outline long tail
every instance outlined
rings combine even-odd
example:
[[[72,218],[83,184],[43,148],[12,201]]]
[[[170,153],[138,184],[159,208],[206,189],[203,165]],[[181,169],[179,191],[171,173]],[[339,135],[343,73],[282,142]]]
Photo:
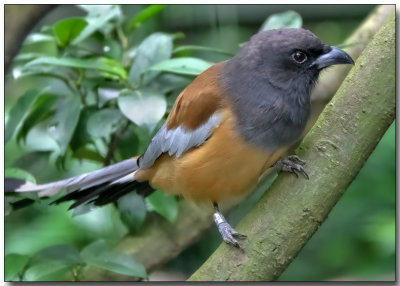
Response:
[[[103,205],[116,200],[127,193],[135,190],[140,194],[146,196],[154,190],[146,183],[138,182],[134,180],[134,172],[138,169],[137,158],[131,158],[92,172],[87,173],[74,177],[49,183],[37,185],[13,178],[6,178],[4,184],[6,192],[38,192],[39,197],[49,197],[57,193],[61,190],[66,190],[67,194],[53,202],[57,204],[61,202],[72,200],[76,201],[70,207],[71,209],[84,203],[92,203],[96,205]]]

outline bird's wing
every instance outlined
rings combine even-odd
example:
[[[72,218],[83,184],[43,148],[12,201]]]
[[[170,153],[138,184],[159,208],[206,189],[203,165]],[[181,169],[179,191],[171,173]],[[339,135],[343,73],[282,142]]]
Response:
[[[139,159],[139,168],[144,169],[151,167],[157,158],[163,153],[167,153],[171,156],[179,157],[186,151],[194,147],[200,146],[210,137],[213,131],[220,123],[222,119],[222,114],[218,112],[224,106],[223,93],[218,83],[218,78],[224,63],[219,63],[214,65],[197,77],[189,86],[184,89],[178,97],[165,123],[156,134],[153,138],[144,154]]]

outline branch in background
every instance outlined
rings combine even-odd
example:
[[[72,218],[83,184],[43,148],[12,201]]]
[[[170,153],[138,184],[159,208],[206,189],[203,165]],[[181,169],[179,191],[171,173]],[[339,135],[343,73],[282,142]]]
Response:
[[[7,74],[13,59],[18,53],[22,45],[24,40],[34,26],[51,10],[57,6],[55,5],[17,5],[9,4],[4,6],[5,28],[4,35],[4,57],[5,63],[4,68],[5,74]]]
[[[148,272],[152,270],[175,257],[184,249],[195,242],[213,223],[212,218],[212,210],[207,211],[201,210],[197,207],[186,201],[180,201],[178,217],[176,221],[173,225],[158,216],[146,221],[139,234],[131,234],[124,238],[116,247],[117,250],[134,255],[137,259],[143,263]],[[357,46],[358,49],[364,49],[366,45],[388,16],[390,12],[394,11],[394,5],[383,5],[377,7],[371,14],[352,35],[346,42],[350,42],[350,39],[363,39]],[[79,280],[84,281],[131,281],[132,277],[126,276],[88,266],[82,270]],[[318,82],[314,96],[318,90],[326,90],[327,98],[331,98],[340,85],[344,78],[342,72],[334,67],[322,75],[324,76]],[[360,53],[351,52],[352,46],[345,50],[349,52],[356,59]],[[328,99],[317,114],[319,114],[325,105]],[[172,233],[171,228],[179,230]],[[313,104],[313,110],[318,106]],[[324,97],[323,93],[319,93],[321,97]],[[314,124],[317,118],[311,122]]]
[[[353,180],[395,117],[396,98],[395,81],[395,12],[392,12],[384,24],[364,50],[347,78],[303,142],[299,149],[301,157],[309,163],[307,169],[311,180],[296,179],[290,174],[281,174],[249,214],[240,222],[236,230],[247,235],[248,239],[242,242],[243,252],[223,244],[214,253],[191,277],[190,281],[268,281],[277,279],[326,218],[333,207]]]

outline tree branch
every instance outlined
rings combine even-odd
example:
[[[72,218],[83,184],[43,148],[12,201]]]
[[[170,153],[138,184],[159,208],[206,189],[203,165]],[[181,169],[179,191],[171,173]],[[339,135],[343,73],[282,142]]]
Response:
[[[326,218],[330,211],[355,177],[395,117],[395,15],[393,11],[385,23],[367,46],[331,102],[324,111],[314,127],[305,138],[298,152],[308,163],[307,169],[311,180],[297,179],[289,174],[281,174],[268,191],[254,208],[238,225],[237,232],[248,234],[248,239],[242,243],[244,253],[223,243],[206,262],[191,276],[190,281],[212,281],[216,280],[237,281],[256,281],[275,280],[285,269]]]
[[[6,4],[4,10],[5,23],[4,30],[5,28],[4,38],[4,73],[7,74],[11,65],[13,58],[16,56],[20,49],[24,40],[32,28],[51,10],[57,6],[55,5],[24,5]]]

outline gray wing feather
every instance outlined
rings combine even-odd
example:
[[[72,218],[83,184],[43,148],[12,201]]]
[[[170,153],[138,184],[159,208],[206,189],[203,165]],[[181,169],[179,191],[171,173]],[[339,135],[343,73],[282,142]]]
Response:
[[[33,184],[29,183],[23,185],[14,191],[19,192],[30,192],[35,191],[39,192],[39,196],[48,196],[52,195],[56,193],[60,190],[66,188],[67,191],[70,191],[78,189],[86,189],[91,187],[97,185],[107,182],[116,180],[129,174],[133,172],[138,169],[137,162],[137,158],[131,158],[103,168],[92,172],[87,173],[74,177],[50,183],[38,185]],[[133,181],[133,174],[132,179]]]
[[[171,156],[175,155],[176,157],[180,157],[184,152],[191,148],[196,147],[204,143],[210,136],[214,128],[220,124],[221,120],[221,114],[215,113],[202,125],[194,130],[186,130],[180,126],[173,129],[167,130],[166,124],[163,125],[155,135],[149,145],[145,153],[140,158],[139,163],[139,167],[143,169],[151,167],[159,156],[164,153],[167,153]]]

